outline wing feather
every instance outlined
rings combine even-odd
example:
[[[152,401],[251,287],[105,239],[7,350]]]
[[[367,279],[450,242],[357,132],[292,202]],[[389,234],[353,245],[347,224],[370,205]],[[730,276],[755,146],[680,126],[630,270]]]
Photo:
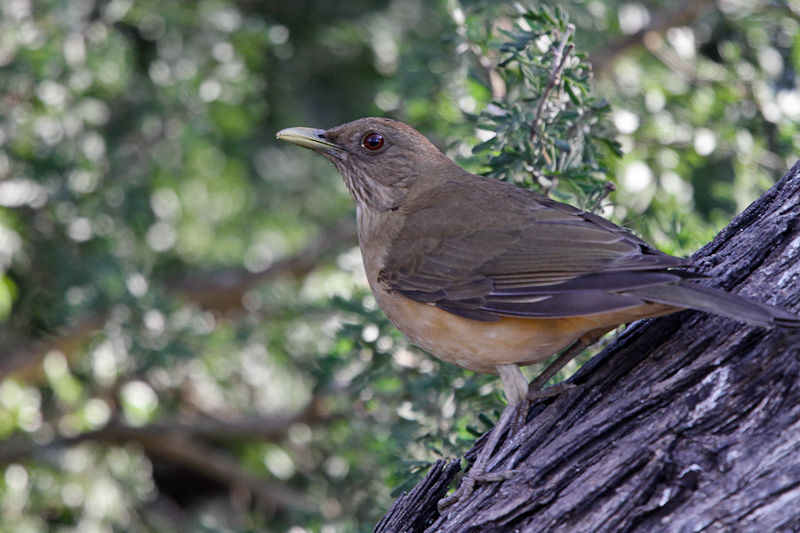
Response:
[[[668,255],[653,248],[631,233],[595,215],[520,188],[487,178],[476,182],[487,194],[466,196],[471,205],[460,205],[464,219],[443,218],[438,207],[444,196],[433,191],[428,201],[417,202],[417,210],[406,213],[406,221],[393,240],[380,278],[390,289],[417,301],[433,304],[457,315],[476,320],[492,321],[504,316],[557,318],[592,314],[634,307],[644,303],[643,299],[626,291],[677,283],[699,276],[673,268],[692,266],[691,261]]]

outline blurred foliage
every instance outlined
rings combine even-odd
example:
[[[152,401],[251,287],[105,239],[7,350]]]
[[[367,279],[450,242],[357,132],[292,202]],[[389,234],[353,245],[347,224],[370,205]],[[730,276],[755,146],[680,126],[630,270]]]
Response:
[[[657,28],[625,49],[615,47],[675,9],[675,2],[572,1],[548,14],[527,14],[516,3],[444,0],[262,2],[150,0],[6,0],[0,4],[0,440],[0,531],[369,531],[391,503],[391,490],[407,487],[436,457],[462,454],[503,408],[497,380],[439,363],[408,344],[382,316],[366,286],[355,242],[331,228],[352,216],[352,204],[336,172],[320,158],[275,142],[273,132],[288,126],[330,127],[366,115],[391,116],[412,124],[467,168],[542,187],[556,197],[593,207],[605,193],[604,183],[616,176],[618,191],[598,204],[604,215],[632,227],[664,250],[681,255],[697,249],[792,165],[800,146],[799,7],[795,1],[709,2],[672,27]],[[576,49],[545,104],[535,136],[528,131],[569,20]],[[276,267],[325,236],[339,239],[312,269]],[[588,64],[594,64],[596,80],[590,85]],[[617,140],[625,156],[612,158]]]
[[[478,117],[478,126],[490,138],[472,149],[474,153],[485,161],[487,175],[529,187],[537,187],[553,194],[556,198],[586,207],[599,203],[608,191],[605,182],[607,167],[601,146],[608,147],[613,155],[620,156],[619,146],[606,126],[609,107],[605,100],[598,100],[591,95],[591,70],[583,54],[574,53],[573,35],[575,28],[560,7],[553,13],[546,8],[534,11],[521,9],[511,31],[500,29],[501,40],[488,40],[488,48],[497,50],[499,54],[491,74],[495,75],[493,101]],[[472,42],[472,49],[484,56],[483,65],[490,65],[487,46]],[[576,193],[569,196],[559,185]]]

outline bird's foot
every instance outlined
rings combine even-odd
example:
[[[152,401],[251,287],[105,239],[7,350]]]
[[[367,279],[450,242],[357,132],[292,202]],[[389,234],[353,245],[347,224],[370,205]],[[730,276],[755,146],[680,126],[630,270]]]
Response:
[[[519,472],[511,468],[495,472],[489,472],[489,462],[495,451],[503,434],[508,430],[509,437],[517,434],[524,425],[530,406],[530,402],[549,397],[556,396],[576,385],[562,382],[545,389],[541,388],[551,376],[542,381],[538,379],[532,382],[526,393],[518,387],[510,389],[517,391],[516,398],[525,395],[517,405],[508,405],[495,426],[488,440],[480,452],[468,474],[454,493],[440,500],[437,506],[440,512],[470,497],[479,483],[493,483],[508,480]],[[504,372],[505,368],[497,367],[502,378],[510,383],[515,382],[510,378],[515,378],[514,372]]]
[[[496,472],[474,472],[474,466],[468,475],[463,479],[458,489],[451,495],[441,499],[438,503],[437,506],[440,513],[446,509],[462,500],[468,499],[474,491],[477,484],[494,483],[510,479],[519,472],[513,469]]]
[[[468,474],[462,481],[458,489],[451,495],[440,500],[437,505],[440,512],[460,501],[466,500],[474,491],[477,484],[482,483],[494,483],[509,479],[516,474],[516,470],[509,469],[496,472],[488,472],[489,461],[498,445],[501,437],[511,425],[512,419],[519,418],[517,414],[523,406],[516,406],[510,405],[506,407],[484,446],[479,453]]]
[[[526,399],[528,402],[532,402],[541,399],[557,396],[569,389],[573,388],[577,385],[571,383],[561,382],[544,389],[534,389],[534,383],[532,382],[527,394]]]

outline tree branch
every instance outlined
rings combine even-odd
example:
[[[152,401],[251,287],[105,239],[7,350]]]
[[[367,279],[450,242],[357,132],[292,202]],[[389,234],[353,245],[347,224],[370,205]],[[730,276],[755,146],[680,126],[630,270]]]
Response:
[[[42,445],[31,445],[28,438],[17,436],[0,442],[0,465],[7,464],[38,453],[44,449],[58,448],[78,444],[85,441],[108,442],[121,442],[145,440],[162,437],[168,437],[174,439],[205,440],[217,442],[227,442],[253,439],[276,441],[283,439],[294,424],[313,424],[328,419],[328,415],[324,413],[319,398],[313,398],[306,407],[291,417],[271,417],[259,416],[242,418],[230,421],[204,419],[192,421],[178,420],[162,420],[142,426],[131,426],[114,420],[101,429],[80,434],[73,437],[58,437]]]
[[[243,296],[258,283],[282,277],[301,278],[313,270],[322,259],[347,246],[356,246],[357,236],[354,222],[348,216],[333,225],[311,244],[296,254],[277,261],[262,271],[252,272],[241,269],[227,269],[208,272],[187,272],[171,277],[166,283],[167,289],[179,293],[190,301],[204,308],[220,312],[228,312],[241,309]]]
[[[47,450],[53,450],[89,442],[119,445],[134,443],[140,445],[149,457],[190,469],[233,489],[243,488],[253,494],[260,505],[270,509],[279,506],[307,507],[309,504],[304,495],[286,488],[284,483],[274,483],[251,474],[234,458],[208,442],[226,442],[253,439],[276,441],[284,438],[291,427],[297,423],[314,424],[326,418],[317,399],[292,417],[253,417],[230,421],[201,420],[192,422],[175,420],[158,422],[140,427],[127,425],[115,421],[98,430],[71,437],[58,437],[43,445],[32,445],[29,439],[18,436],[0,442],[0,466],[41,454]]]
[[[185,272],[166,281],[166,290],[179,294],[191,302],[201,307],[221,313],[242,310],[242,299],[246,293],[259,283],[283,277],[300,278],[306,275],[316,267],[322,259],[348,246],[354,246],[357,242],[355,224],[348,217],[333,225],[311,244],[297,253],[279,260],[260,272],[252,272],[242,269],[231,269],[208,272]],[[16,342],[14,348],[0,347],[0,379],[13,374],[28,382],[38,379],[44,357],[52,351],[59,351],[67,355],[85,345],[94,333],[102,327],[106,317],[106,313],[94,313],[64,328],[62,332],[48,339],[29,339]]]
[[[91,335],[103,325],[106,315],[99,313],[89,315],[65,328],[61,333],[46,340],[27,340],[14,343],[18,345],[4,353],[9,347],[0,347],[0,381],[12,373],[24,381],[35,381],[40,378],[41,364],[45,356],[52,351],[58,351],[65,354],[69,354],[85,344]]]
[[[287,487],[285,483],[272,482],[255,476],[241,466],[239,462],[229,455],[215,448],[194,440],[185,435],[148,433],[135,432],[133,428],[119,428],[117,432],[108,432],[106,442],[121,444],[132,442],[138,443],[151,458],[158,459],[193,470],[233,489],[243,489],[251,493],[258,504],[263,508],[270,509],[277,507],[296,507],[309,508],[310,504],[304,495]]]
[[[645,28],[614,43],[609,44],[591,55],[590,60],[593,72],[598,76],[605,74],[617,58],[636,46],[643,44],[647,35],[654,32],[662,32],[671,27],[689,24],[715,7],[715,0],[684,0],[670,8],[652,16],[650,24]]]

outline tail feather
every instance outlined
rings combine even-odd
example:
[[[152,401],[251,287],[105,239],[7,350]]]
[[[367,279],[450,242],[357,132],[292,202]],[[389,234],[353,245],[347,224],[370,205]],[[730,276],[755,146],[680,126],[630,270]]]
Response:
[[[752,325],[767,327],[776,326],[794,328],[800,327],[800,316],[782,310],[771,305],[754,301],[742,296],[690,282],[682,282],[678,284],[661,285],[634,290],[626,293],[652,302],[709,312],[737,319]]]

